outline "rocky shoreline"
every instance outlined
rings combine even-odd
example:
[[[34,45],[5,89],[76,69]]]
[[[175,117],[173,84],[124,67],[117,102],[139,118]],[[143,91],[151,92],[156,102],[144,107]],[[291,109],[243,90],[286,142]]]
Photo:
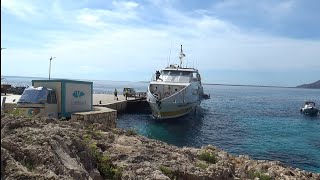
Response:
[[[320,180],[320,174],[308,172],[297,168],[287,167],[280,162],[276,161],[253,160],[246,156],[233,156],[211,145],[200,148],[180,147],[169,145],[160,141],[148,139],[137,134],[133,131],[126,131],[115,128],[109,128],[101,124],[87,124],[83,121],[61,121],[56,119],[16,117],[8,114],[1,114],[1,179],[98,179],[156,179],[160,180],[173,179],[190,179],[194,180],[207,179],[309,179]]]

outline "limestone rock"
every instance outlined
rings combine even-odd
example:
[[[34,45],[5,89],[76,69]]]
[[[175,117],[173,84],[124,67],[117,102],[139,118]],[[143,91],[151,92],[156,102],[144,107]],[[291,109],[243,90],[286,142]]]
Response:
[[[30,119],[19,117],[10,116],[5,114],[1,121],[1,179],[94,179],[92,180],[109,179],[110,174],[116,179],[153,179],[166,180],[171,178],[180,179],[204,180],[211,179],[257,179],[257,174],[269,177],[273,179],[309,179],[320,180],[320,174],[308,172],[302,170],[284,166],[278,161],[253,160],[249,157],[244,155],[238,156],[233,156],[211,145],[200,148],[185,147],[181,148],[134,134],[129,134],[122,130],[108,127],[103,124],[91,124],[86,121],[61,121],[54,119],[44,119],[38,118]],[[211,154],[216,160],[212,161],[200,157],[203,152]]]

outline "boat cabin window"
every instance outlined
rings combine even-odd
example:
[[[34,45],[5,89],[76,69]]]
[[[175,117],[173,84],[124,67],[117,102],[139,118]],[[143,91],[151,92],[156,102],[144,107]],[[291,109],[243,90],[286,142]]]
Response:
[[[305,102],[305,105],[315,106],[315,102]]]
[[[194,81],[198,81],[199,79],[198,73],[194,72],[192,74],[192,80]]]
[[[188,76],[192,73],[191,72],[185,71],[177,71],[163,70],[162,72],[161,70],[161,75],[165,75],[178,76]]]
[[[164,80],[162,81],[173,82],[190,82],[190,78],[192,77],[192,72],[186,71],[182,71],[166,70],[162,70],[161,73],[160,79]]]

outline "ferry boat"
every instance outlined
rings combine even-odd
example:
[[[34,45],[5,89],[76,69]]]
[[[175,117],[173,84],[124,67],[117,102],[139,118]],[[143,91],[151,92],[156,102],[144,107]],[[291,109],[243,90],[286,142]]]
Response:
[[[172,64],[165,68],[155,73],[148,87],[147,96],[147,100],[151,108],[152,114],[154,118],[159,119],[167,119],[180,117],[186,115],[191,112],[194,112],[199,105],[204,94],[203,89],[201,82],[201,77],[198,69],[186,67],[187,66],[183,67],[183,58],[186,56],[183,52],[181,44],[181,49],[179,57],[180,61],[180,65]]]

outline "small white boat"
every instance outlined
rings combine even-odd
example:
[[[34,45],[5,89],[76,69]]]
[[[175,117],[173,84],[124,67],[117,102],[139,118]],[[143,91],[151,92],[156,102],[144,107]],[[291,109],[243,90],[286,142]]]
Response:
[[[300,112],[305,114],[308,115],[314,116],[318,114],[319,111],[320,110],[316,108],[315,103],[316,102],[310,101],[305,101],[304,105],[300,110]]]
[[[155,73],[148,87],[147,100],[151,108],[152,113],[155,118],[160,119],[165,119],[176,118],[187,114],[194,111],[200,104],[201,100],[203,97],[203,88],[201,82],[201,77],[198,70],[194,68],[183,67],[182,60],[185,56],[182,50],[182,46],[181,44],[180,61],[180,65],[170,65],[164,69]]]

